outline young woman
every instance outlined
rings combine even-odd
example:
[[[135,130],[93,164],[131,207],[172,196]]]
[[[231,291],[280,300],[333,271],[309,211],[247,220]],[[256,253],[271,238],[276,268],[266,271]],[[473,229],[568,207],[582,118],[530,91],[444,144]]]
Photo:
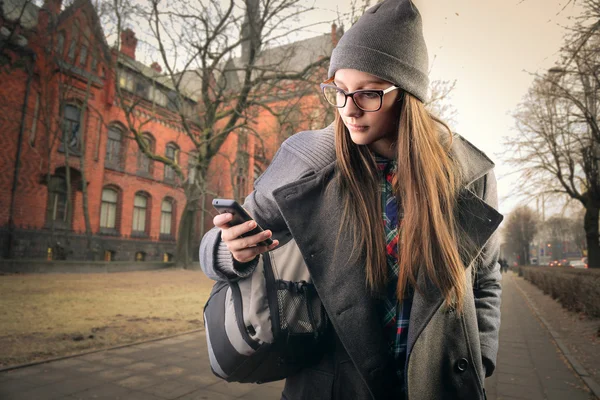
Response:
[[[319,363],[287,378],[283,399],[484,399],[483,381],[495,368],[500,320],[499,245],[495,231],[503,216],[497,213],[496,183],[491,160],[428,113],[424,106],[428,87],[428,56],[422,33],[421,18],[413,3],[407,0],[387,0],[369,9],[341,39],[331,58],[328,81],[321,85],[326,100],[338,109],[335,123],[322,130],[297,133],[284,143],[244,204],[256,220],[229,228],[230,213],[214,217],[214,228],[203,239],[200,250],[202,269],[213,279],[245,277],[252,273],[258,255],[285,246],[298,246],[333,328],[331,344]],[[240,238],[258,222],[266,231],[256,236]],[[274,238],[272,246],[256,246],[267,237]]]

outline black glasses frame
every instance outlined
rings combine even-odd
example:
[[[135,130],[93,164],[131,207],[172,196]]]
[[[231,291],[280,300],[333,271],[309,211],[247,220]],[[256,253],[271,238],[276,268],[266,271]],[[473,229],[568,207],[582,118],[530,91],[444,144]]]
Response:
[[[331,84],[321,83],[320,85],[321,91],[323,95],[327,102],[337,108],[343,108],[346,106],[348,97],[351,97],[356,107],[365,112],[375,112],[380,110],[383,103],[383,99],[384,95],[392,91],[400,88],[394,85],[386,89],[365,89],[357,90],[353,92],[347,92],[340,88],[335,85]],[[358,93],[366,93],[374,93],[378,95],[380,100],[378,109],[373,110],[367,110],[358,105],[353,96]],[[345,95],[344,102],[342,106],[332,103],[325,95],[325,88],[333,88]]]

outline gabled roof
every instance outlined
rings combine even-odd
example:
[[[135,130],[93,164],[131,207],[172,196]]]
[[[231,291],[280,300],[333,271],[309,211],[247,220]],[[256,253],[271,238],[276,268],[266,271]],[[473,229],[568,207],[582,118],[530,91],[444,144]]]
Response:
[[[254,73],[255,78],[259,73],[260,68],[270,72],[293,73],[300,72],[313,63],[324,57],[329,57],[334,47],[330,33],[279,46],[273,47],[262,50],[256,64],[258,68]],[[216,73],[215,80],[222,82],[230,89],[235,89],[241,87],[245,74],[243,57],[238,57],[224,61]],[[196,94],[197,99],[202,88],[202,83],[198,71],[187,71],[183,73],[182,84],[189,91]],[[344,31],[339,27],[338,32],[338,39]]]
[[[330,56],[334,46],[330,33],[279,46],[262,50],[256,63],[257,70],[254,73],[254,77],[258,75],[260,70],[265,70],[269,73],[281,72],[286,73],[295,73],[300,72],[308,66],[322,58]],[[244,78],[244,60],[241,56],[232,60],[224,70],[228,71],[228,86],[232,88],[242,83]],[[237,80],[231,77],[231,71],[235,71],[237,75]]]
[[[74,2],[62,11],[58,17],[57,26],[60,26],[78,11],[80,10],[86,14],[89,18],[90,27],[96,40],[100,42],[105,59],[110,59],[110,50],[96,10],[90,0],[75,0]]]

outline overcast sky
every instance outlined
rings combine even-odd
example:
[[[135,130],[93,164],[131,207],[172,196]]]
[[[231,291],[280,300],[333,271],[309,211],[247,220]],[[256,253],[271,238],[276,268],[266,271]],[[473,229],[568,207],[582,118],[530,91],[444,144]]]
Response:
[[[579,14],[580,10],[570,5],[563,10],[566,0],[415,0],[424,20],[425,38],[429,49],[432,79],[457,80],[457,85],[452,97],[452,102],[458,112],[456,130],[483,151],[496,162],[499,181],[500,211],[506,214],[516,205],[515,198],[507,198],[513,186],[514,178],[506,175],[511,171],[502,161],[501,156],[503,138],[513,134],[514,121],[511,116],[533,80],[529,72],[544,71],[551,67],[557,58],[565,31],[562,27],[573,23],[567,17]],[[311,17],[314,21],[326,19],[328,12],[334,20],[336,8],[341,13],[347,13],[350,8],[350,0],[332,0],[327,2],[328,6]]]

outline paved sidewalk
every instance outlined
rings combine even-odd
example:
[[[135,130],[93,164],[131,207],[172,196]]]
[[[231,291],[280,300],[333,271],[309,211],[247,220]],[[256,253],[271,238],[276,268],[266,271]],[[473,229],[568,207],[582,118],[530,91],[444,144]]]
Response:
[[[230,384],[221,381],[213,375],[208,364],[204,333],[200,332],[158,341],[86,355],[6,372],[0,374],[0,399],[64,400],[91,399],[155,400],[176,399],[180,400],[279,399],[282,388],[282,382],[262,385],[242,384]],[[502,320],[498,364],[495,374],[485,382],[489,400],[514,399],[550,399],[587,400],[594,399],[581,380],[569,366],[547,331],[537,319],[516,287],[513,273],[503,275]]]
[[[516,273],[508,272],[503,275],[502,286],[502,318],[500,332],[500,343],[496,370],[493,376],[486,380],[485,387],[490,400],[512,399],[535,400],[541,399],[556,400],[585,400],[596,399],[571,367],[552,339],[548,331],[537,318],[524,297],[515,286]]]

